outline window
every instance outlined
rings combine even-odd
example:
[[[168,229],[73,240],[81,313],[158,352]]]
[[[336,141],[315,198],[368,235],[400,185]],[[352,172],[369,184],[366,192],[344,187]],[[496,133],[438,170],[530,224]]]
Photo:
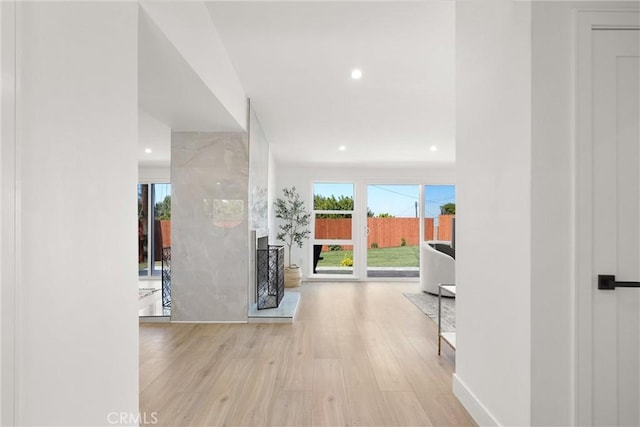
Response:
[[[454,220],[456,212],[455,185],[424,185],[425,212],[424,217],[424,241],[436,240],[454,243]]]
[[[353,216],[354,212],[354,183],[314,183],[313,190],[313,234],[312,238],[313,252],[313,274],[342,275],[354,275],[355,267],[354,244],[353,240],[354,232]]]

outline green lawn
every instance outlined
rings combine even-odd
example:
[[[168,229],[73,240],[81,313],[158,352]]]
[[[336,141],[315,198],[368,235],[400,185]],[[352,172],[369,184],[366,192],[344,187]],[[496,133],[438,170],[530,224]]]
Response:
[[[368,267],[419,267],[419,246],[402,246],[398,247],[367,249]],[[345,256],[352,258],[353,254],[352,251],[347,251],[341,250],[339,251],[333,251],[323,252],[321,256],[325,259],[319,261],[318,267],[328,267],[341,266],[341,262]]]

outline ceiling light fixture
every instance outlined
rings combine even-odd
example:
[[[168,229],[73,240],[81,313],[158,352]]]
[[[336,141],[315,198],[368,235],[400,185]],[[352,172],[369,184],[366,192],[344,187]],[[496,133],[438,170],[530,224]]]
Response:
[[[339,148],[340,151],[346,151],[346,146],[342,145],[340,145]]]
[[[436,152],[438,150],[437,146],[433,145],[430,147],[430,151],[432,152]]]
[[[145,150],[144,150],[146,154],[150,154],[152,153],[152,149],[150,148],[145,148]]]
[[[362,76],[362,71],[359,69],[353,69],[351,73],[351,78],[355,80],[359,80]]]

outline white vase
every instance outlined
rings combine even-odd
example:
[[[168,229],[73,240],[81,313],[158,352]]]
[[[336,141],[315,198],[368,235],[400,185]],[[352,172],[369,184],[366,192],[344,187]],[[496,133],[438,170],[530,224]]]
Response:
[[[293,266],[285,267],[285,288],[289,288],[296,287],[300,286],[302,278],[302,275],[300,267],[295,265],[291,265]]]

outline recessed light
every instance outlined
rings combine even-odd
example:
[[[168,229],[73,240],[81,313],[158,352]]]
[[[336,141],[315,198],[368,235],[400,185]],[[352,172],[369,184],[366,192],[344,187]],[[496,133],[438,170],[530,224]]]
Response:
[[[346,146],[342,145],[340,145],[339,148],[340,151],[346,151]]]
[[[353,69],[351,73],[351,75],[352,79],[357,80],[361,78],[362,76],[362,71],[359,69]]]
[[[436,152],[438,150],[437,146],[433,145],[429,148],[431,152]]]
[[[148,154],[152,153],[152,149],[150,148],[145,148],[144,152],[147,154]]]

